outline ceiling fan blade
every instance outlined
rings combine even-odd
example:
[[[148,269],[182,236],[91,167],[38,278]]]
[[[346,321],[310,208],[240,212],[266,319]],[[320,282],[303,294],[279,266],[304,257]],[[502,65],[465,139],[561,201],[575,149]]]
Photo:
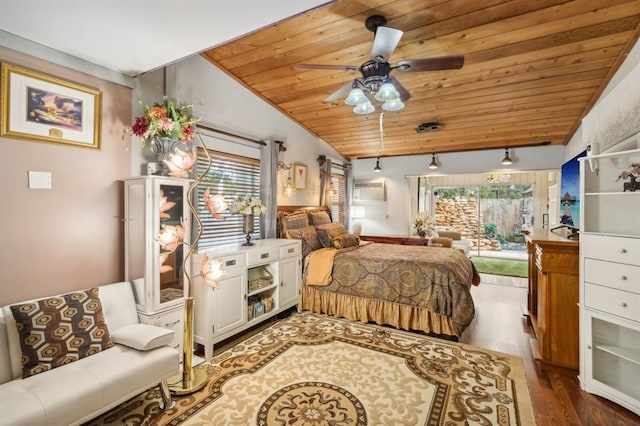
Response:
[[[354,71],[358,71],[360,67],[349,65],[330,65],[308,64],[298,64],[294,67],[299,70],[335,70]]]
[[[323,102],[332,102],[337,100],[345,96],[352,88],[353,84],[354,83],[350,82],[343,86],[323,100]]]
[[[402,72],[410,72],[433,71],[441,70],[460,69],[464,63],[464,55],[452,55],[450,56],[446,56],[422,59],[408,60],[400,61],[392,67]]]
[[[411,94],[408,91],[398,80],[393,77],[389,77],[389,78],[394,86],[398,92],[400,96],[400,99],[404,102],[411,98]]]
[[[403,34],[403,31],[388,27],[383,26],[379,26],[376,31],[374,41],[371,52],[371,57],[375,59],[381,57],[383,61],[388,61],[399,42]]]

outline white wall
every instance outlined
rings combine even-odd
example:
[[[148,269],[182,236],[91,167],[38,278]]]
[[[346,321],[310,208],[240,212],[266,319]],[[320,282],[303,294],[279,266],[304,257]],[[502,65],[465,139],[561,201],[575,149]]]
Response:
[[[366,219],[361,220],[363,235],[405,235],[409,227],[410,211],[409,207],[410,199],[409,189],[406,177],[420,175],[435,175],[521,171],[559,169],[565,160],[565,146],[554,146],[519,148],[509,151],[514,164],[508,167],[500,165],[504,154],[504,149],[467,152],[437,154],[436,158],[440,167],[434,171],[427,167],[431,160],[431,155],[423,155],[380,158],[381,173],[374,173],[375,159],[353,160],[353,172],[354,180],[385,180],[387,192],[387,202],[371,202],[366,204]]]
[[[209,62],[200,56],[195,56],[167,67],[167,96],[181,102],[190,102],[194,104],[194,115],[202,118],[202,124],[231,133],[257,140],[276,140],[285,142],[286,152],[280,153],[279,159],[286,163],[301,163],[307,165],[308,179],[306,189],[297,191],[291,197],[287,197],[282,190],[288,176],[288,171],[280,171],[278,175],[279,181],[278,205],[317,205],[319,201],[319,167],[316,159],[320,155],[325,155],[333,159],[344,161],[343,157],[322,140],[311,134],[278,110],[252,93]],[[138,78],[134,95],[134,112],[141,112],[141,106],[136,104],[140,99],[144,104],[162,100],[163,80],[162,69]],[[134,154],[133,172],[139,173],[142,162],[150,160],[143,157],[140,150],[138,154]],[[209,148],[216,149],[216,145]]]

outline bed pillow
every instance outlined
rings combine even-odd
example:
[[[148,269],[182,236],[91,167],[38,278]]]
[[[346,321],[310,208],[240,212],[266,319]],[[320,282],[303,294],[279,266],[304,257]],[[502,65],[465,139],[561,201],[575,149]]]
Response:
[[[310,253],[315,250],[322,248],[322,246],[318,237],[318,234],[313,226],[307,226],[307,227],[296,229],[291,229],[287,231],[287,238],[298,239],[302,241],[302,256],[305,257]]]
[[[80,291],[10,306],[15,319],[22,351],[22,377],[25,378],[70,363],[97,353],[113,346],[105,321],[97,287],[89,290]]]
[[[332,222],[330,217],[328,213],[325,211],[317,211],[315,212],[310,212],[309,215],[309,221],[311,225],[316,226],[327,224]]]
[[[279,213],[280,233],[281,236],[286,236],[288,230],[293,229],[299,229],[304,228],[309,226],[309,220],[306,211],[297,211],[291,213],[281,212]]]
[[[341,234],[332,239],[333,246],[337,249],[341,249],[351,247],[360,246],[360,238],[353,234]]]
[[[333,239],[339,236],[339,235],[348,234],[348,232],[342,224],[338,222],[333,222],[327,224],[319,225],[314,228],[316,228],[321,245],[326,248],[329,247],[333,247]]]

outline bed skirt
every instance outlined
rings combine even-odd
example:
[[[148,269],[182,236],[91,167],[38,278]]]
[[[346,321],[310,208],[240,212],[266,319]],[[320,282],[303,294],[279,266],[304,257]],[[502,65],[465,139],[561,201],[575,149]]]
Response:
[[[451,318],[436,313],[423,308],[400,304],[392,302],[324,291],[318,287],[303,285],[300,303],[300,309],[359,321],[366,323],[372,321],[380,325],[387,325],[406,330],[418,330],[428,333],[441,334],[451,336],[459,336],[455,329]]]

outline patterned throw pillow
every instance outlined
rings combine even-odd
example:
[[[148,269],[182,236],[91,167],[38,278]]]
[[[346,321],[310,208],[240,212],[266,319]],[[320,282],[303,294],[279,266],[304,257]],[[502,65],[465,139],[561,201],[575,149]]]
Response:
[[[337,222],[333,222],[327,224],[316,226],[316,228],[322,247],[333,247],[333,239],[343,234],[348,234],[348,232],[341,223]]]
[[[333,246],[337,249],[341,249],[345,248],[358,246],[360,243],[360,238],[353,234],[341,234],[334,238],[333,239]]]
[[[37,374],[92,355],[113,346],[104,318],[97,288],[71,293],[10,306],[15,319],[22,349],[22,360],[23,378]]]
[[[306,257],[309,253],[322,247],[317,235],[316,229],[312,226],[308,226],[303,228],[297,229],[292,229],[287,231],[288,238],[297,239],[302,240],[302,256]]]
[[[279,211],[280,233],[281,236],[285,236],[289,230],[296,229],[304,228],[309,226],[309,222],[308,217],[306,212],[302,211],[297,211],[292,213],[280,212]]]
[[[316,226],[327,224],[332,222],[330,217],[328,213],[325,211],[318,211],[316,212],[310,212],[309,215],[309,220],[311,225]]]

